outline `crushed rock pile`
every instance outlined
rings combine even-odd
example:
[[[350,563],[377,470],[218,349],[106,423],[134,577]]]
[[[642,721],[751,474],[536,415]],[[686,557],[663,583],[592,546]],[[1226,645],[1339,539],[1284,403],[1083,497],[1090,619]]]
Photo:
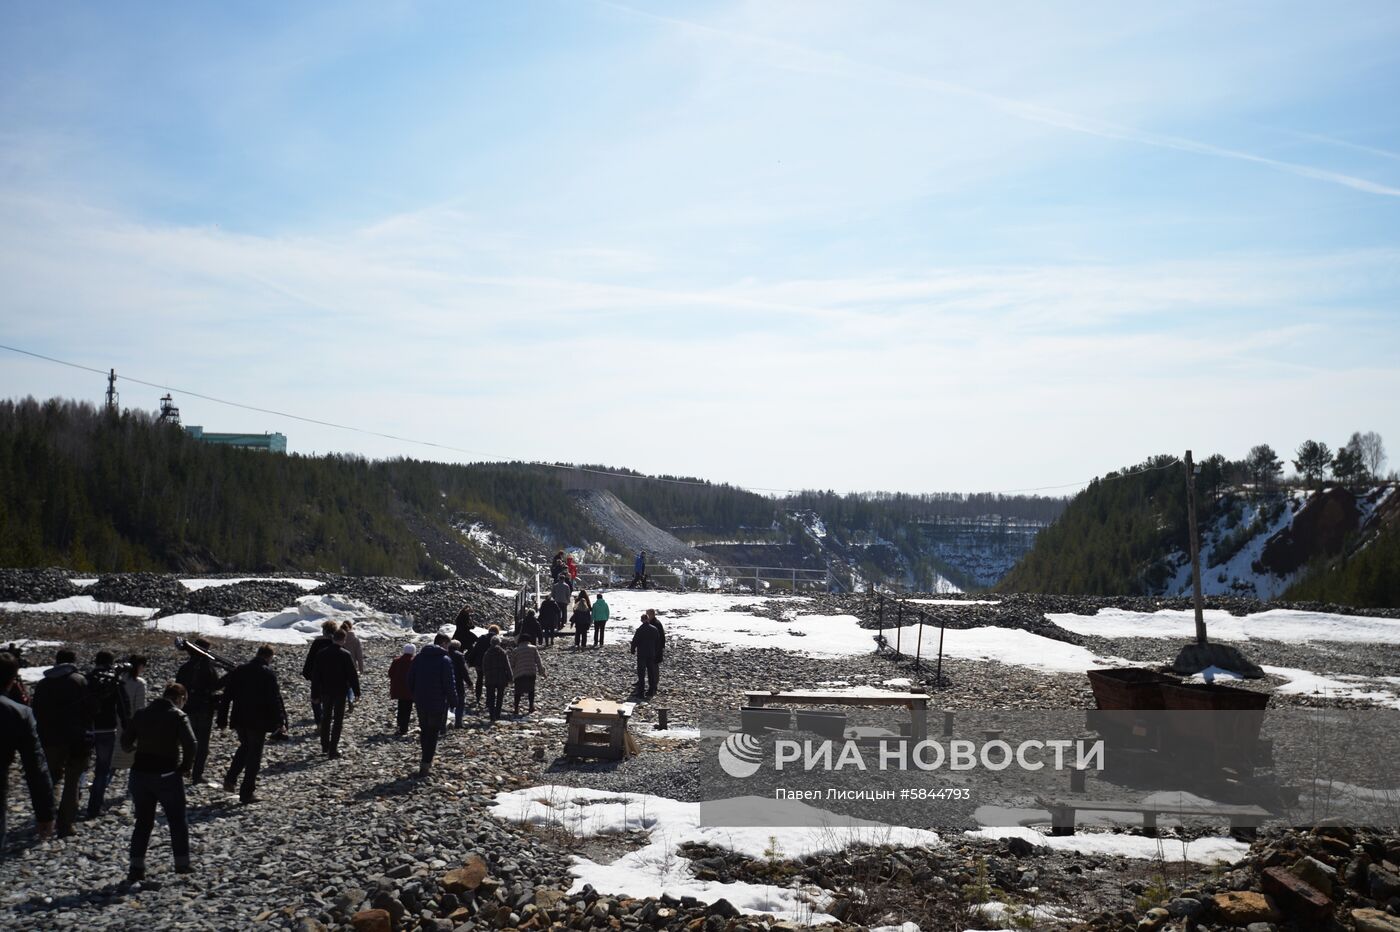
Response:
[[[1243,928],[1328,929],[1355,929],[1359,932],[1400,932],[1400,835],[1329,825],[1309,831],[1287,831],[1259,840],[1244,859],[1218,881],[1172,890],[1138,915],[1101,915],[1090,925],[1094,931],[1134,927],[1145,932],[1174,928],[1185,918],[1193,929],[1206,930]]]
[[[180,610],[190,593],[174,574],[139,573],[104,574],[85,592],[99,601],[154,608],[161,610]]]
[[[68,571],[49,567],[48,569],[14,569],[0,570],[0,601],[10,601],[30,603],[50,602],[77,595],[81,590],[71,583]]]

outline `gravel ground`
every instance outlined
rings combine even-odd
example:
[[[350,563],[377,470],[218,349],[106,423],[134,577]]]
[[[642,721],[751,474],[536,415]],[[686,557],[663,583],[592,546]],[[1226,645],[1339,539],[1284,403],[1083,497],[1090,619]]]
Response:
[[[119,775],[103,816],[81,823],[76,838],[35,843],[24,789],[11,780],[11,859],[0,865],[0,925],[8,929],[106,929],[349,928],[349,917],[361,908],[384,907],[409,926],[429,929],[498,928],[535,922],[535,904],[547,904],[549,920],[578,929],[670,927],[739,932],[720,906],[566,895],[570,854],[611,858],[640,838],[576,839],[502,823],[488,815],[486,806],[499,791],[553,782],[697,800],[699,752],[694,742],[657,737],[650,729],[663,707],[674,727],[693,726],[711,714],[734,715],[746,689],[878,684],[900,676],[932,688],[933,672],[884,655],[821,660],[776,650],[725,651],[670,638],[658,697],[638,707],[633,726],[645,753],[621,764],[582,763],[562,758],[562,709],[579,694],[626,699],[634,673],[619,624],[603,650],[546,649],[535,714],[487,726],[476,712],[444,741],[432,781],[409,779],[417,761],[417,741],[394,739],[385,672],[400,643],[366,641],[366,698],[347,720],[342,760],[323,760],[312,729],[299,647],[282,650],[276,661],[293,721],[291,742],[269,745],[258,805],[244,807],[215,787],[192,787],[190,798],[196,874],[180,878],[169,872],[168,833],[158,824],[149,860],[151,881],[129,889],[123,883],[131,821]],[[967,900],[983,885],[1026,905],[1067,908],[1079,916],[1099,915],[1098,929],[1132,926],[1140,895],[1151,889],[1211,892],[1217,873],[1194,866],[1168,876],[1149,862],[1056,853],[1008,843],[956,840],[935,852],[855,851],[817,858],[780,870],[773,882],[818,884],[848,901],[841,909],[848,923],[871,924],[918,917],[926,931],[968,928]],[[952,709],[1084,709],[1093,703],[1083,675],[1050,675],[1006,664],[946,659],[934,705]],[[166,682],[185,657],[135,620],[100,616],[0,613],[0,643],[19,637],[66,642],[76,648],[84,666],[100,647],[149,655],[151,684]],[[1353,645],[1252,642],[1245,649],[1259,663],[1361,675],[1396,674],[1396,652]],[[1176,646],[1162,640],[1081,638],[1062,634],[1100,654],[1167,662]],[[419,597],[444,610],[464,594],[479,601],[488,617],[499,615],[505,602],[473,585],[444,584]],[[401,598],[396,581],[335,580],[327,587],[369,601]],[[490,879],[472,893],[452,893],[443,875],[480,855]],[[721,855],[716,871],[748,880],[779,869]],[[209,772],[219,777],[234,749],[230,734],[215,731]],[[817,612],[857,611],[869,601],[825,597],[807,605]],[[983,614],[1008,627],[1042,603],[1021,601],[1009,612]],[[251,656],[253,644],[218,640],[215,650],[233,660]],[[253,585],[227,591],[219,605],[264,595]],[[145,592],[126,580],[123,601],[146,605]],[[0,571],[0,590],[15,595],[24,580]],[[55,575],[39,573],[28,584],[63,589]],[[30,664],[52,657],[48,647],[31,652]],[[1044,610],[1066,610],[1063,599],[1051,599]],[[1031,927],[1062,927],[1041,915]],[[150,591],[173,592],[163,578]],[[1326,700],[1289,696],[1297,705]],[[1249,685],[1270,690],[1273,679]]]

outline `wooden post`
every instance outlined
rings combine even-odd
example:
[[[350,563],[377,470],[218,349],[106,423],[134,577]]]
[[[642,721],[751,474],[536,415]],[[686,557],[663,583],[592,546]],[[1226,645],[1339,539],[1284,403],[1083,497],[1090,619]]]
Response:
[[[1185,470],[1186,474],[1189,540],[1193,574],[1193,590],[1196,639],[1198,645],[1204,646],[1207,642],[1207,632],[1204,620],[1199,545],[1199,536],[1197,522],[1194,474],[1194,468],[1191,450],[1187,450],[1185,456]]]
[[[928,736],[927,715],[927,699],[916,699],[911,702],[911,743],[917,744],[926,740]]]
[[[884,597],[882,593],[877,596],[877,618],[879,639],[877,643],[882,646],[884,645],[883,625],[884,607]]]
[[[657,721],[656,730],[667,730],[668,726],[669,708],[657,708]]]
[[[943,724],[942,733],[943,737],[951,737],[954,733],[955,712],[945,710],[943,714]]]

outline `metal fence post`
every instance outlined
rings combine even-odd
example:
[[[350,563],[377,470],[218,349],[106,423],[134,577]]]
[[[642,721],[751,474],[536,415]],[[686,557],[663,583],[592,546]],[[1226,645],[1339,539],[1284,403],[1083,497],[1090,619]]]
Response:
[[[940,630],[936,678],[936,686],[940,688],[944,685],[941,671],[943,655],[943,645],[946,622],[946,618],[940,617]]]
[[[878,639],[877,644],[883,646],[885,642],[883,631],[884,601],[884,594],[877,594],[877,611]]]
[[[897,601],[897,606],[896,655],[902,656],[902,632],[903,622],[902,624],[904,606],[902,601]]]
[[[924,626],[927,620],[925,615],[921,610],[918,623],[919,627],[917,641],[915,667],[916,671],[920,669],[922,634]]]

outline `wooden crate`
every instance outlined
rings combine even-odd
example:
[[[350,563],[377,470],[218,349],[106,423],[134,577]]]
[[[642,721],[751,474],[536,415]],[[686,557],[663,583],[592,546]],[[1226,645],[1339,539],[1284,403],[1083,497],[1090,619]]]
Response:
[[[567,733],[564,753],[569,756],[615,760],[620,760],[631,754],[637,753],[638,748],[627,727],[636,704],[597,699],[581,698],[572,703],[566,713]]]

